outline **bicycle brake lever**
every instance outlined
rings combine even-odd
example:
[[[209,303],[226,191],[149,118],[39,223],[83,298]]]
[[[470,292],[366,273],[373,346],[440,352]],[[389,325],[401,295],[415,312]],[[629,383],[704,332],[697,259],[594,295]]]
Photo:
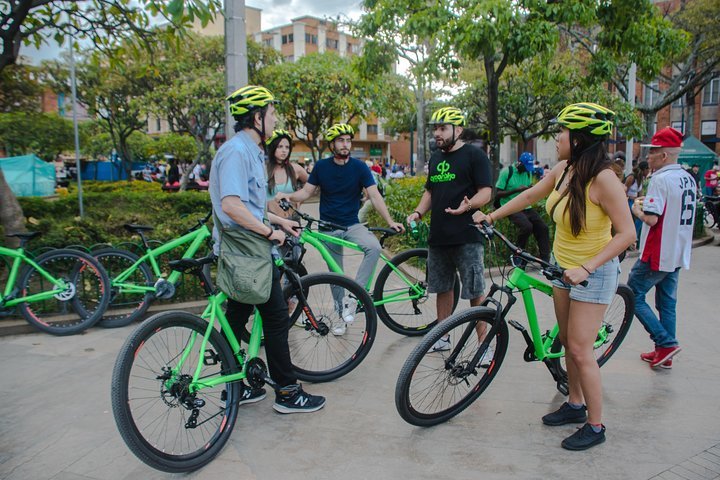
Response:
[[[282,199],[279,201],[279,205],[280,207],[283,211],[287,211],[291,209],[292,207],[292,205],[286,200],[288,199]]]

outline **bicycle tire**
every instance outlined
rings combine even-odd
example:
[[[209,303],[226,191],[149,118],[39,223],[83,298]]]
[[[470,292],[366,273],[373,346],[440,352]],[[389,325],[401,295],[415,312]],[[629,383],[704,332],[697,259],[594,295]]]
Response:
[[[98,324],[105,328],[117,328],[127,326],[142,317],[147,311],[154,297],[152,293],[140,293],[120,292],[118,288],[111,286],[111,298],[105,313]],[[97,251],[92,255],[104,266],[110,277],[111,281],[138,261],[140,257],[129,251],[115,248],[108,248]],[[152,285],[154,276],[148,265],[142,262],[128,278],[127,282],[145,286]]]
[[[627,285],[621,284],[617,288],[615,296],[612,301],[608,306],[603,319],[603,326],[612,328],[612,332],[609,333],[610,340],[595,349],[598,366],[602,367],[612,356],[616,352],[626,336],[631,326],[634,314],[634,295],[631,289]],[[561,374],[566,378],[567,374],[563,359],[552,359]],[[551,352],[554,353],[560,352],[563,348],[559,338],[556,338],[551,347]]]
[[[507,350],[509,336],[506,322],[501,321],[495,326],[495,310],[487,307],[474,307],[449,317],[433,328],[413,350],[403,365],[396,384],[395,395],[395,402],[398,413],[407,422],[416,426],[428,427],[447,421],[460,413],[473,403],[485,390],[494,379],[501,366]],[[486,337],[489,347],[494,347],[494,354],[488,367],[477,367],[471,372],[462,370],[479,350],[481,344],[474,330],[479,322],[487,323]],[[431,351],[436,342],[447,334],[450,334],[451,348],[445,352]],[[423,385],[430,383],[428,390],[433,387],[433,382],[438,384],[438,393],[422,390]],[[449,356],[456,353],[455,362],[449,364]],[[464,342],[461,337],[464,333],[468,334]]]
[[[35,302],[19,303],[18,308],[23,317],[32,325],[42,331],[55,335],[61,336],[77,334],[91,327],[100,320],[109,302],[110,296],[110,283],[107,273],[100,263],[91,256],[83,252],[69,249],[57,249],[41,255],[34,260],[39,266],[55,278],[61,278],[69,284],[68,291],[56,295],[51,299]],[[54,289],[35,267],[27,265],[22,274],[18,284],[24,297]],[[58,298],[58,295],[65,295],[66,299]]]
[[[288,338],[291,360],[298,379],[315,383],[331,381],[347,374],[357,367],[369,353],[375,338],[377,326],[376,312],[369,295],[364,288],[348,277],[334,273],[321,273],[304,276],[300,280],[308,307],[318,322],[328,328],[323,334],[311,326],[299,301],[290,317]],[[337,296],[344,300],[347,296],[357,301],[353,322],[346,325],[341,317],[343,313],[337,302]],[[284,289],[284,297],[287,301],[296,293],[292,284]],[[335,329],[345,325],[345,330],[339,335]]]
[[[177,396],[165,384],[163,367],[176,368],[176,363],[191,335],[195,334],[199,344],[207,328],[208,323],[198,317],[182,311],[169,311],[157,314],[147,319],[132,332],[120,350],[113,370],[111,386],[111,400],[114,417],[119,431],[128,448],[142,461],[153,468],[170,473],[187,472],[201,468],[218,455],[230,437],[237,418],[239,394],[239,383],[226,383],[200,390],[196,397],[205,401],[204,405],[198,408],[197,424],[205,428],[187,428],[186,423],[191,413],[177,397],[188,390],[178,386]],[[238,372],[238,367],[227,342],[218,330],[212,330],[209,337],[205,357],[212,359],[205,363],[194,349],[183,363],[180,378],[185,382],[192,375],[199,361],[203,363],[202,377]],[[198,432],[202,439],[191,439],[188,432]],[[173,432],[178,432],[174,438],[169,438]],[[207,365],[214,360],[216,365]],[[177,439],[183,435],[188,438]],[[154,422],[165,422],[160,425]]]
[[[427,265],[428,249],[419,248],[401,252],[389,261],[415,282],[424,292],[422,297],[416,301],[390,302],[375,306],[380,319],[388,328],[397,333],[408,336],[422,336],[437,324],[437,313],[435,303],[429,302],[430,296],[427,290]],[[378,274],[373,293],[373,298],[376,303],[380,302],[389,294],[395,294],[404,290],[410,294],[410,287],[403,279],[398,276],[390,266],[386,264]],[[460,281],[456,273],[455,278],[452,312],[454,312],[459,300],[460,292]]]

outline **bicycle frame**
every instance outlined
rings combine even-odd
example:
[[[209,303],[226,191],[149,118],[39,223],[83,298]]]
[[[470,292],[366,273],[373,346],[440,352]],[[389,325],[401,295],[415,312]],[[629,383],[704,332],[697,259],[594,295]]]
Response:
[[[494,284],[489,297],[496,291],[501,290],[514,298],[512,291],[516,290],[520,292],[527,317],[530,330],[530,338],[534,351],[535,359],[539,360],[563,358],[565,354],[563,350],[556,352],[550,352],[551,348],[559,332],[559,326],[556,322],[552,329],[545,334],[540,331],[540,327],[532,291],[536,290],[551,297],[553,296],[553,286],[526,273],[522,268],[516,267],[512,272],[505,288]],[[606,326],[602,324],[593,348],[597,348],[606,342],[607,338]],[[513,299],[501,315],[503,320],[514,302]]]
[[[122,292],[141,293],[156,292],[155,286],[148,286],[124,283],[131,274],[137,269],[139,265],[146,262],[149,263],[156,278],[160,278],[162,275],[157,261],[157,257],[186,243],[191,243],[181,258],[192,258],[197,252],[205,240],[211,236],[211,232],[207,226],[203,224],[201,227],[173,240],[153,249],[150,249],[142,256],[130,267],[111,280],[111,287],[120,287]],[[177,284],[183,273],[176,271],[172,271],[166,280],[173,284]]]
[[[221,307],[227,298],[224,293],[220,292],[209,297],[208,305],[200,317],[208,321],[208,326],[198,348],[201,358],[205,358],[206,345],[212,331],[215,327],[216,319],[229,344],[236,359],[243,367],[242,371],[233,374],[216,376],[208,379],[199,380],[203,364],[199,361],[195,370],[192,381],[189,386],[191,394],[205,388],[212,387],[224,383],[241,381],[247,377],[247,360],[258,356],[262,335],[262,321],[257,311],[253,325],[247,353],[242,351],[239,343],[227,320]],[[169,389],[181,371],[186,360],[195,347],[197,340],[197,334],[193,333],[178,362],[172,369],[171,379],[166,380],[166,385]]]
[[[4,307],[13,307],[22,303],[29,303],[47,300],[67,289],[66,283],[63,280],[54,278],[34,261],[25,255],[24,249],[20,248],[16,250],[0,247],[0,256],[14,258],[10,269],[8,279],[4,290],[0,297],[0,304]],[[31,267],[36,269],[43,277],[56,287],[52,290],[24,297],[13,298],[13,292],[20,270],[20,264],[25,263]]]
[[[323,233],[304,228],[300,236],[300,243],[307,243],[313,246],[320,254],[323,260],[331,271],[340,274],[344,274],[343,270],[333,258],[324,242],[330,243],[362,252],[362,248],[358,244]],[[391,295],[381,300],[373,299],[374,306],[377,306],[398,301],[413,300],[423,297],[424,291],[406,277],[402,271],[398,268],[381,252],[380,259],[387,265],[413,290],[413,294],[409,296],[407,292],[402,292]],[[375,276],[375,267],[364,288],[370,292]]]

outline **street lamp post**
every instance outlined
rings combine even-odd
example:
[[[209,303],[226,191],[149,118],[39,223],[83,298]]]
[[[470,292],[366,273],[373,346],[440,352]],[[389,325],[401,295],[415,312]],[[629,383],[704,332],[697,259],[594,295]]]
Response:
[[[74,141],[75,145],[75,155],[77,175],[78,196],[79,206],[79,216],[83,218],[84,212],[83,201],[82,178],[80,157],[79,138],[77,114],[76,76],[75,72],[74,49],[74,37],[70,35],[69,47],[70,51],[70,64],[71,86],[73,113]]]

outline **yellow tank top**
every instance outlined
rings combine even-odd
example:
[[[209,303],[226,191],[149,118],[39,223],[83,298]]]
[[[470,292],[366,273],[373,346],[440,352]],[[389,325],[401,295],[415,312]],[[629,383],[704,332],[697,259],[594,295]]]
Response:
[[[608,215],[603,211],[601,207],[590,200],[589,191],[590,183],[586,189],[586,214],[585,225],[577,237],[572,234],[569,212],[565,212],[565,208],[569,199],[567,196],[560,200],[560,194],[555,188],[551,193],[546,202],[546,209],[549,215],[555,204],[559,202],[554,212],[553,217],[556,227],[553,249],[553,253],[558,264],[563,268],[575,268],[580,266],[603,250],[612,238],[611,231],[612,224]]]

